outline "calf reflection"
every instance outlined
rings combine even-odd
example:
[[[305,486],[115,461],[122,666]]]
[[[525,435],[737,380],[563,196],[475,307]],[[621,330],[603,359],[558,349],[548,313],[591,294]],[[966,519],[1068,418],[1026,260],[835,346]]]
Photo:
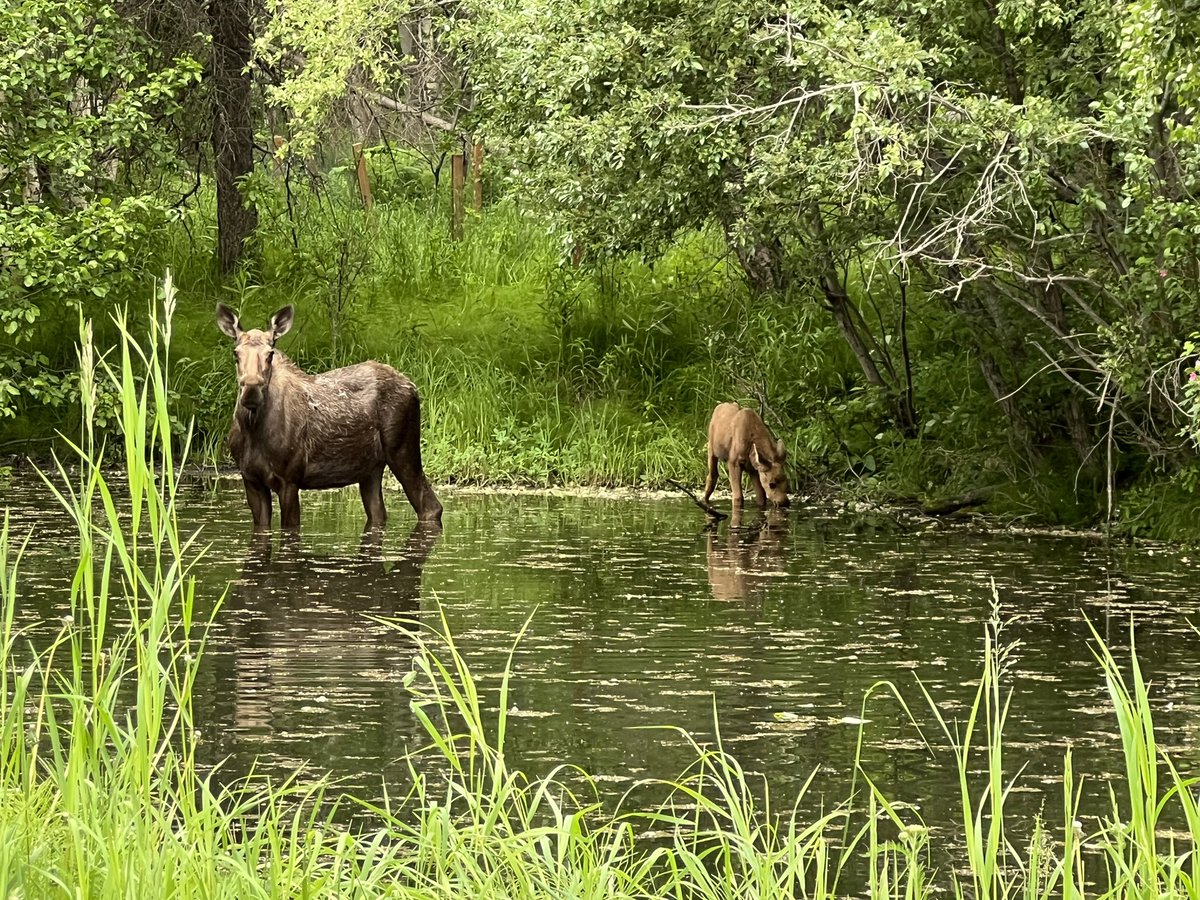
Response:
[[[784,571],[786,563],[786,540],[789,528],[787,513],[769,508],[748,524],[743,525],[742,511],[734,506],[724,544],[719,543],[716,525],[706,531],[706,544],[709,582],[715,600],[744,600],[757,595],[774,574]]]
[[[227,720],[247,740],[266,740],[276,732],[294,732],[297,714],[340,705],[339,698],[359,707],[384,701],[411,663],[411,644],[400,630],[388,628],[373,618],[404,621],[419,614],[423,568],[442,531],[439,526],[419,523],[411,531],[399,555],[387,560],[383,552],[384,529],[367,528],[353,553],[322,555],[305,548],[298,532],[281,532],[277,547],[270,532],[254,533],[238,580],[232,587],[224,618],[230,628],[232,707]]]

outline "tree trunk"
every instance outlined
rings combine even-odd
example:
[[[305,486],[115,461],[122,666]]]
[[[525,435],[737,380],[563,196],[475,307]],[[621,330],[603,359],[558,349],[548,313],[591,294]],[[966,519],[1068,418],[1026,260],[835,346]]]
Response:
[[[912,395],[905,385],[898,385],[890,362],[883,353],[883,371],[867,343],[869,338],[878,353],[881,349],[867,328],[860,330],[857,323],[863,319],[854,301],[846,291],[838,270],[820,209],[813,207],[810,213],[809,224],[813,236],[812,247],[819,270],[818,281],[828,307],[844,339],[856,357],[868,382],[884,391],[891,401],[895,424],[905,437],[915,437],[918,421]]]
[[[242,259],[247,241],[253,234],[257,225],[257,211],[243,200],[238,181],[251,172],[253,167],[253,124],[251,102],[251,77],[247,69],[251,60],[252,44],[251,0],[210,0],[208,10],[212,26],[212,63],[211,76],[214,160],[217,194],[218,262],[222,275],[231,272]]]
[[[1100,442],[1098,438],[1093,440],[1095,428],[1089,424],[1084,409],[1076,392],[1072,389],[1065,401],[1065,416],[1067,428],[1072,444],[1082,466],[1095,472],[1101,468],[1101,461],[1097,452]],[[1069,334],[1071,328],[1059,286],[1052,282],[1045,287],[1043,307],[1055,328],[1062,334]],[[1081,372],[1079,378],[1087,377]]]
[[[731,239],[738,259],[752,292],[757,296],[782,295],[787,289],[783,249],[778,239],[768,239],[756,242],[752,247],[742,246]]]
[[[38,184],[38,193],[40,200],[44,203],[53,200],[54,196],[53,191],[53,176],[49,165],[45,160],[38,158],[35,162],[35,166]]]
[[[1032,466],[1036,467],[1041,459],[1041,454],[1034,441],[1034,433],[1025,415],[1017,403],[1010,385],[1005,377],[997,360],[983,340],[977,340],[978,362],[980,370],[991,393],[1003,411],[1010,426],[1009,436],[1014,447],[1018,452],[1023,454]]]
[[[999,14],[996,0],[984,0],[984,5],[987,11],[993,37],[996,45],[995,52],[1001,64],[1008,100],[1015,105],[1022,105],[1025,100],[1025,92],[1022,78],[1005,32],[999,21]]]
[[[782,296],[789,287],[788,269],[783,245],[779,238],[768,230],[756,227],[759,223],[750,221],[740,197],[744,187],[744,173],[741,165],[730,163],[725,168],[725,177],[729,192],[728,204],[723,207],[718,216],[723,228],[727,245],[735,254],[752,292],[756,297],[775,295]]]
[[[821,276],[821,286],[826,303],[844,339],[856,357],[868,382],[873,386],[886,389],[889,387],[856,325],[855,316],[851,307],[852,301],[843,289],[835,273],[828,271]]]
[[[872,385],[881,389],[890,397],[896,426],[904,437],[916,436],[918,422],[911,389],[896,384],[884,376],[858,328],[856,321],[860,317],[852,300],[843,288],[834,271],[828,269],[821,277],[821,286],[827,305],[844,339],[856,357],[868,382]]]
[[[1018,371],[1024,359],[1020,333],[1012,328],[1003,309],[992,292],[979,291],[975,283],[968,283],[961,286],[961,307],[949,307],[966,319],[972,336],[979,367],[990,392],[1002,410],[1009,424],[1009,437],[1015,451],[1023,455],[1033,469],[1038,466],[1042,454],[1037,446],[1035,429],[1017,399],[1017,393],[999,361],[1003,358]]]

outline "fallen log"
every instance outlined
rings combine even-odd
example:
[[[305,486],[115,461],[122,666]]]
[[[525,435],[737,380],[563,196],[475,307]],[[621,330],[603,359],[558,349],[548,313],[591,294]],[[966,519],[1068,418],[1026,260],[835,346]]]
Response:
[[[963,493],[952,497],[935,500],[925,501],[922,505],[922,513],[931,516],[945,516],[964,509],[981,505],[986,502],[995,491],[995,486],[987,486]]]

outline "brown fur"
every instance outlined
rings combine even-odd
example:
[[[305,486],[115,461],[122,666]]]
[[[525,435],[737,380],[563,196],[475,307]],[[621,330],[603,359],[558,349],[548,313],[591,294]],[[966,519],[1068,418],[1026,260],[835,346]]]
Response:
[[[274,346],[277,339],[291,327],[292,307],[286,307],[275,314],[267,331],[241,329],[236,314],[220,303],[216,314],[220,329],[234,339],[238,366],[239,396],[229,436],[229,449],[242,474],[255,528],[270,528],[273,490],[279,497],[281,525],[287,529],[300,526],[299,490],[333,488],[358,483],[369,525],[384,525],[387,516],[382,489],[383,470],[391,468],[421,521],[441,523],[442,507],[422,470],[420,443],[420,401],[413,383],[390,366],[370,361],[314,375],[303,372]]]
[[[713,411],[708,434],[708,474],[703,499],[706,504],[715,488],[718,476],[718,461],[725,461],[729,479],[734,507],[743,505],[742,473],[748,466],[753,472],[752,481],[759,506],[764,508],[768,501],[779,506],[788,506],[788,484],[785,471],[786,451],[782,442],[775,440],[757,413],[730,402],[718,405]]]

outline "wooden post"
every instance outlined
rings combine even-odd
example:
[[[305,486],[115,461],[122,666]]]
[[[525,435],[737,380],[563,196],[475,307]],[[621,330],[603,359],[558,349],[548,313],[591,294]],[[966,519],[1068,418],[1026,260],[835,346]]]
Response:
[[[463,236],[464,198],[464,154],[457,153],[452,156],[452,236],[454,240],[461,240]]]
[[[482,173],[484,153],[484,147],[482,141],[478,141],[474,143],[473,169],[474,207],[475,211],[481,211],[483,202],[483,188]]]
[[[274,170],[278,173],[283,167],[283,157],[278,153],[284,142],[284,138],[279,135],[274,135],[273,140],[275,149],[274,160]]]
[[[352,146],[359,190],[366,210],[370,211],[373,203],[365,159],[362,150],[362,143],[356,143]]]

